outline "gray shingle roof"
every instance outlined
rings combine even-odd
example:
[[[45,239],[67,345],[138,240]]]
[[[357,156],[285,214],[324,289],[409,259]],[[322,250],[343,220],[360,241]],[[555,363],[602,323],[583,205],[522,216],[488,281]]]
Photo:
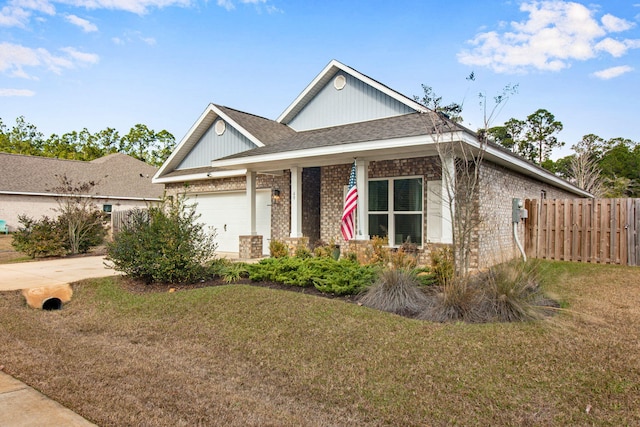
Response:
[[[403,115],[369,121],[300,132],[294,132],[273,144],[253,149],[226,157],[225,159],[239,158],[290,151],[294,151],[311,148],[354,143],[433,134],[434,130],[433,118],[431,114],[412,113]]]
[[[0,153],[0,192],[27,193],[51,193],[53,188],[59,186],[59,176],[65,175],[74,183],[97,182],[91,194],[114,198],[137,198],[152,199],[161,197],[165,187],[160,184],[152,184],[151,179],[156,172],[157,168],[124,154],[113,154],[88,162],[42,157]]]
[[[296,134],[294,130],[287,126],[275,121],[220,105],[214,104],[218,108],[264,144],[269,145],[277,143]]]

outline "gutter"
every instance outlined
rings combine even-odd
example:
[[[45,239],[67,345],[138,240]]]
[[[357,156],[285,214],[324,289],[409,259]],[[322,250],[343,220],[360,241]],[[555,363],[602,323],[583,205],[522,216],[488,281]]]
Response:
[[[87,194],[79,195],[70,194],[48,193],[24,192],[4,191],[0,190],[0,194],[9,195],[37,196],[60,197],[75,197],[97,199],[118,199],[122,200],[143,201],[160,201],[163,199],[159,197],[131,197],[125,196],[103,195],[85,195]]]

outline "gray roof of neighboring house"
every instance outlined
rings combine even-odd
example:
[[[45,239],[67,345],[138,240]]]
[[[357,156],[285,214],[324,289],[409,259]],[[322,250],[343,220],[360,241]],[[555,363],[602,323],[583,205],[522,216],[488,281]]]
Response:
[[[156,172],[157,168],[124,154],[116,153],[89,162],[23,155],[0,153],[0,193],[40,194],[53,193],[55,188],[60,186],[59,178],[65,175],[74,183],[96,182],[91,194],[111,198],[134,199],[156,199],[162,197],[164,189],[164,185],[151,183],[151,179]]]

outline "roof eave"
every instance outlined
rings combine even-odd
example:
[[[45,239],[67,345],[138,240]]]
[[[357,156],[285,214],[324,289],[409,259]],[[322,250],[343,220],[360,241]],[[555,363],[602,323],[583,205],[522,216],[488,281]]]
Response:
[[[152,182],[155,184],[162,184],[175,183],[189,181],[197,181],[231,177],[242,176],[246,175],[247,169],[233,169],[233,170],[210,172],[206,173],[201,173],[168,177],[153,178]]]
[[[592,194],[545,170],[536,166],[525,160],[492,146],[482,146],[476,138],[467,132],[460,130],[439,135],[426,135],[334,145],[258,155],[217,160],[211,161],[211,166],[224,169],[229,168],[233,169],[242,168],[259,171],[268,170],[287,169],[293,166],[306,167],[348,163],[357,157],[371,159],[382,159],[392,156],[420,156],[437,155],[437,143],[461,142],[477,150],[484,149],[486,159],[515,171],[553,185],[582,197],[593,198]]]

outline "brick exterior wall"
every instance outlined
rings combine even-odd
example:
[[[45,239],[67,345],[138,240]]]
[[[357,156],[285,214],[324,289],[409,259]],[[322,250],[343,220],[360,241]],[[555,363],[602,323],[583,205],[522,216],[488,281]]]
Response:
[[[520,254],[513,238],[512,219],[512,198],[529,199],[541,198],[541,190],[546,190],[546,198],[550,199],[561,198],[577,198],[575,194],[564,191],[532,178],[516,173],[498,165],[485,161],[481,166],[480,181],[479,208],[478,247],[473,249],[477,255],[472,260],[472,267],[483,269],[512,258]],[[520,240],[524,246],[524,226],[522,222],[517,226]]]
[[[340,224],[344,200],[343,201],[344,188],[348,180],[351,164],[326,166],[321,168],[321,181],[320,238],[326,243],[334,242],[340,246],[343,254],[349,251],[362,252],[367,250],[366,245],[352,246],[351,250],[342,237],[340,231]],[[423,176],[424,201],[426,202],[427,190],[426,181],[441,180],[441,169],[439,165],[439,160],[435,157],[424,157],[420,158],[411,158],[370,162],[368,169],[368,179],[410,176]],[[423,249],[419,254],[419,259],[422,264],[428,263],[430,246],[425,244]],[[424,221],[423,237],[426,238],[426,221]],[[426,219],[426,203],[423,206],[423,214]]]
[[[486,161],[481,165],[480,188],[477,204],[479,224],[472,250],[471,268],[481,269],[517,256],[518,252],[512,236],[511,207],[513,198],[539,198],[542,190],[546,191],[546,198],[575,198],[575,195],[539,181],[513,172],[503,167]],[[303,231],[310,230],[310,221],[319,221],[320,231],[319,237],[325,243],[334,243],[340,245],[342,253],[367,251],[367,244],[349,248],[340,233],[340,222],[342,213],[344,188],[348,180],[351,164],[343,164],[320,167],[319,174],[303,176],[303,181],[308,178],[307,185],[320,178],[319,203],[303,203]],[[438,157],[423,157],[369,162],[368,179],[410,176],[423,176],[424,201],[423,207],[424,223],[423,236],[426,241],[426,231],[427,214],[426,210],[427,190],[426,181],[442,180]],[[289,171],[284,171],[282,175],[257,175],[257,189],[269,188],[280,190],[280,199],[272,203],[271,224],[271,238],[287,242],[292,251],[299,241],[290,239],[290,220],[291,204],[290,187],[291,177]],[[188,193],[204,193],[220,191],[245,190],[246,177],[238,177],[192,182],[187,187]],[[418,255],[420,264],[429,264],[431,250],[443,246],[439,244],[424,244]],[[166,185],[167,195],[185,191],[185,184],[175,183]],[[522,242],[524,242],[524,226],[520,223],[518,230]]]

